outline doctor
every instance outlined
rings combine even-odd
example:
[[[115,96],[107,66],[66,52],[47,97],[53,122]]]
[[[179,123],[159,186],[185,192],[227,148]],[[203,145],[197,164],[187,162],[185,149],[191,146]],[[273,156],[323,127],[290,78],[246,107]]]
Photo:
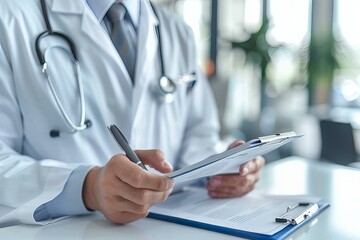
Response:
[[[0,226],[22,223],[35,224],[46,224],[62,217],[100,211],[111,221],[118,223],[126,223],[145,217],[151,205],[167,199],[175,184],[169,179],[144,170],[132,163],[121,151],[110,135],[106,127],[114,123],[120,128],[134,149],[151,149],[136,152],[144,163],[163,173],[191,164],[215,153],[219,128],[217,113],[209,85],[196,66],[195,48],[191,30],[182,21],[156,6],[152,6],[148,0],[123,0],[120,5],[127,10],[121,16],[126,25],[127,37],[134,39],[136,55],[132,57],[123,57],[115,35],[117,24],[108,13],[115,1],[111,0],[45,0],[41,6],[41,0],[2,0],[0,4],[0,204]],[[263,158],[258,157],[240,169],[239,174],[213,177],[206,185],[210,196],[217,198],[239,196],[252,190],[259,177],[259,172],[264,163]],[[133,58],[136,63],[132,69],[128,62]],[[164,74],[174,81],[163,79]],[[231,147],[242,143],[237,141]]]

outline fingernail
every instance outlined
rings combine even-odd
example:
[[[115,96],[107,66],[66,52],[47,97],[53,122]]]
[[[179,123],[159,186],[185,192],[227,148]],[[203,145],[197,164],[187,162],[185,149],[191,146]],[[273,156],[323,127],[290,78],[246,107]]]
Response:
[[[250,170],[246,167],[244,167],[241,172],[241,176],[245,176],[249,171]]]
[[[162,165],[163,165],[164,168],[172,169],[173,168],[171,164],[166,161],[164,161]]]
[[[174,188],[169,188],[171,189],[167,190],[169,194],[172,193],[172,190],[173,192]]]
[[[247,167],[249,171],[252,171],[254,167],[254,164],[251,162],[249,162]]]
[[[169,180],[167,184],[167,189],[173,189],[175,186],[175,182],[173,180]]]

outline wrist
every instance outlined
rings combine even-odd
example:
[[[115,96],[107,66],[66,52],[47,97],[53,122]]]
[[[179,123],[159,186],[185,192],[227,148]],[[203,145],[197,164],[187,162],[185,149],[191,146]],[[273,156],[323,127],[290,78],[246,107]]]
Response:
[[[99,209],[98,206],[96,194],[96,182],[101,169],[100,167],[95,167],[90,170],[85,178],[83,186],[82,194],[83,200],[85,207],[89,210],[94,211]]]

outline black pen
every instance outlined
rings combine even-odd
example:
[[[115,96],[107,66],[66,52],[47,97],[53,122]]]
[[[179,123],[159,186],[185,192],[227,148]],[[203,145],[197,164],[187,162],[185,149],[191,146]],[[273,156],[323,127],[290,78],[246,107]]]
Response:
[[[110,125],[112,126],[108,127],[109,131],[111,132],[113,136],[120,146],[125,152],[127,157],[134,163],[138,165],[144,169],[147,170],[147,169],[144,164],[143,164],[139,158],[131,148],[128,142],[125,137],[122,133],[117,127],[116,125]]]

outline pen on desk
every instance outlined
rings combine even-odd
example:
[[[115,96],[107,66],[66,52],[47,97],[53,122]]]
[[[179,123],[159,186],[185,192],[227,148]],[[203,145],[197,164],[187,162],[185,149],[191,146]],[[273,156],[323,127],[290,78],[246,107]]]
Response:
[[[134,163],[138,165],[144,169],[147,170],[147,169],[144,164],[143,164],[139,158],[131,148],[128,142],[125,137],[122,133],[117,127],[116,125],[112,125],[108,127],[108,128],[111,133],[120,146],[125,152],[127,157]]]

